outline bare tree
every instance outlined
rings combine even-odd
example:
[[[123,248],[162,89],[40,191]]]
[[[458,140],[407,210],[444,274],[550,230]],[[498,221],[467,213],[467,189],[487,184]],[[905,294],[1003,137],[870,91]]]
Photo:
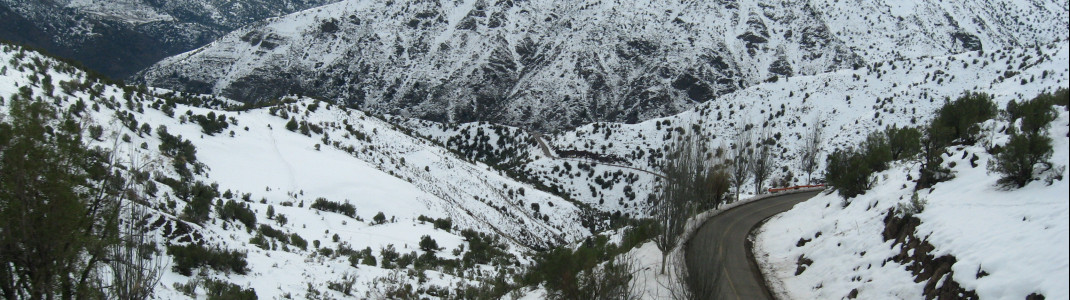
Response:
[[[729,160],[731,161],[731,180],[735,188],[735,200],[738,201],[740,192],[743,186],[749,178],[751,165],[749,159],[749,155],[752,137],[743,124],[740,129],[738,128],[732,147],[731,147]]]
[[[128,173],[121,179],[116,181],[121,192],[115,194],[115,202],[118,207],[116,241],[106,247],[105,261],[109,272],[106,277],[102,273],[99,282],[111,282],[106,291],[114,299],[150,299],[162,276],[165,266],[156,246],[156,240],[152,232],[148,229],[151,216],[146,206],[150,205],[146,198],[144,182],[149,180],[148,176],[140,176],[136,174],[147,174],[146,170],[158,167],[158,161],[144,158],[138,159],[131,145]],[[113,160],[116,165],[119,160]]]
[[[816,169],[818,162],[818,158],[820,155],[823,130],[823,125],[816,115],[810,125],[810,129],[804,139],[804,143],[800,157],[802,170],[807,173],[807,183],[812,185],[812,174]]]
[[[163,273],[164,263],[161,256],[157,253],[156,242],[151,232],[146,229],[151,216],[143,205],[135,203],[129,203],[125,210],[127,215],[120,226],[119,235],[119,242],[110,246],[110,260],[108,264],[111,272],[111,295],[116,299],[150,299]]]
[[[763,130],[755,144],[755,148],[749,160],[751,164],[750,171],[754,178],[755,188],[755,193],[760,194],[764,186],[765,182],[770,176],[775,167],[772,155],[772,145],[769,145],[769,138],[767,131]]]
[[[622,254],[602,265],[583,272],[584,273],[578,277],[580,289],[578,299],[615,300],[635,300],[642,299],[644,294],[634,282],[637,262],[630,254]]]
[[[662,168],[663,178],[656,197],[657,204],[653,215],[658,225],[659,233],[655,240],[657,246],[664,255],[660,273],[665,274],[665,259],[676,245],[683,231],[687,220],[703,197],[700,193],[698,180],[703,176],[703,172],[709,168],[703,151],[699,146],[698,137],[692,134],[684,136],[675,143],[671,145],[663,162]]]

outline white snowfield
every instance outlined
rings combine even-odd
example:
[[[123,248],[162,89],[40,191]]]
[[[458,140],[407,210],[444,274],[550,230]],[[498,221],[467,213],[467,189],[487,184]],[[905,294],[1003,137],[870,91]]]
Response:
[[[996,185],[1000,175],[987,170],[994,157],[986,152],[985,146],[1006,144],[1009,138],[996,130],[1012,125],[1004,121],[988,121],[985,125],[987,138],[976,146],[955,147],[945,155],[945,165],[950,166],[955,178],[918,192],[919,197],[927,202],[922,212],[915,215],[921,222],[913,234],[936,247],[930,254],[935,257],[950,255],[958,260],[951,266],[952,278],[967,290],[973,290],[983,299],[1022,299],[1034,293],[1053,299],[1069,299],[1070,265],[1070,201],[1067,194],[1070,189],[1070,144],[1068,128],[1070,113],[1060,107],[1057,119],[1050,124],[1046,133],[1053,139],[1053,173],[1042,176],[1060,175],[1062,179],[1049,185],[1042,181],[1035,181],[1020,189],[1006,189]],[[921,299],[925,282],[915,282],[914,277],[905,266],[889,260],[900,252],[900,245],[893,245],[894,240],[883,241],[884,219],[889,210],[911,201],[914,184],[909,178],[918,178],[919,163],[913,159],[896,163],[890,170],[878,173],[873,188],[862,195],[846,200],[835,193],[825,193],[797,205],[791,210],[769,220],[755,236],[755,254],[774,290],[784,299],[825,299],[845,297],[855,290],[859,299]],[[814,261],[800,274],[796,274],[801,256]],[[1013,94],[1002,94],[995,99],[1000,107],[1013,98]],[[971,165],[971,158],[978,157],[976,168]]]

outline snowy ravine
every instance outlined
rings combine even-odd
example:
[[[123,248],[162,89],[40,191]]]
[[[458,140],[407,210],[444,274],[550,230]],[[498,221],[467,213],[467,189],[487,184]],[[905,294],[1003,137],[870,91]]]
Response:
[[[984,124],[986,138],[975,146],[954,146],[944,156],[944,164],[952,170],[955,179],[916,192],[925,203],[923,212],[913,215],[921,222],[909,233],[908,244],[929,243],[934,249],[907,248],[893,236],[887,237],[887,215],[898,206],[911,201],[920,163],[913,160],[897,162],[889,170],[875,174],[876,182],[865,194],[846,200],[836,193],[824,193],[772,218],[756,232],[754,252],[773,290],[785,299],[826,299],[848,297],[863,299],[921,299],[924,291],[948,286],[952,279],[962,290],[975,292],[981,299],[1026,299],[1031,294],[1042,295],[1048,299],[1067,299],[1070,295],[1068,287],[1070,263],[1070,204],[1068,200],[1070,153],[1070,113],[1058,106],[1058,117],[1049,125],[1047,134],[1053,139],[1053,168],[1061,178],[1050,185],[1040,180],[1019,189],[1006,189],[997,185],[1000,174],[987,171],[994,158],[984,150],[986,146],[1001,145],[1008,141],[1008,136],[997,131],[1011,125],[1004,121],[989,121]],[[913,273],[906,265],[892,258],[901,255],[933,258],[952,257],[929,265],[924,272]],[[1002,107],[1014,97],[1004,94],[996,97],[998,106]]]
[[[368,111],[450,122],[487,121],[543,131],[565,130],[596,121],[633,123],[679,112],[718,96],[779,78],[836,71],[884,61],[959,54],[963,52],[1049,44],[1067,38],[1067,11],[1062,2],[1047,0],[954,1],[854,1],[808,0],[687,1],[665,0],[576,2],[544,1],[393,1],[347,0],[290,14],[237,30],[204,47],[165,59],[138,74],[149,86],[227,96],[240,101],[270,100],[286,94],[298,93],[357,104]]]
[[[418,290],[463,288],[508,272],[515,273],[531,261],[530,251],[576,241],[592,234],[580,224],[582,211],[570,202],[511,179],[482,164],[466,161],[429,141],[408,135],[406,130],[365,113],[306,98],[293,98],[274,106],[236,111],[219,109],[237,104],[230,100],[197,96],[176,96],[164,90],[143,91],[107,84],[67,65],[29,50],[0,44],[0,95],[9,100],[22,92],[65,110],[80,101],[86,104],[82,119],[86,126],[102,126],[103,133],[98,140],[85,135],[88,145],[114,149],[122,165],[147,168],[159,189],[148,201],[160,245],[194,243],[248,253],[248,273],[243,275],[206,270],[189,277],[167,270],[155,295],[167,299],[183,297],[173,286],[210,277],[255,289],[260,298],[299,297],[314,290],[342,298],[342,293],[326,289],[328,282],[340,280],[345,273],[358,275],[353,294],[363,297],[387,287],[373,280],[400,274],[400,285],[411,284]],[[382,249],[392,247],[401,255],[425,253],[416,245],[425,234],[437,241],[439,259],[460,259],[473,249],[461,232],[471,229],[501,240],[491,245],[505,251],[499,262],[480,264],[451,274],[438,268],[414,273],[353,262],[337,251],[371,249],[372,255],[382,260]],[[217,184],[219,192],[230,191],[234,197],[214,199],[210,220],[199,225],[178,217],[185,204],[163,180],[181,176],[172,165],[174,159],[160,152],[161,128],[195,145],[197,162],[206,169],[192,179]],[[261,249],[250,242],[259,230],[247,230],[242,223],[218,219],[216,201],[234,200],[256,212],[258,224],[302,237],[310,243],[307,250],[269,239],[274,246]],[[309,208],[317,198],[356,206],[354,217]],[[193,120],[194,116],[225,116],[226,129],[211,135]],[[417,219],[420,215],[435,219],[452,219],[452,228],[440,229]],[[313,130],[308,135],[286,128],[290,118]],[[198,106],[175,103],[171,109],[172,97],[206,102]],[[5,115],[12,100],[0,101],[0,115]],[[378,212],[386,216],[383,225],[372,221]],[[166,264],[172,259],[160,249]]]

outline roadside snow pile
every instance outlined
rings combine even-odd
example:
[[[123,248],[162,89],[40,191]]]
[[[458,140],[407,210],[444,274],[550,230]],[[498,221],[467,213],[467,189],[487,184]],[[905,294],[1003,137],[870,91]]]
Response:
[[[1041,177],[1062,177],[1049,184],[1042,180],[1034,181],[1019,189],[1005,189],[996,184],[1000,176],[986,168],[995,161],[983,145],[1004,145],[1009,139],[999,129],[1010,125],[1005,120],[984,122],[988,138],[974,146],[954,146],[944,156],[944,165],[951,169],[954,179],[917,192],[917,213],[895,213],[912,207],[914,180],[919,178],[919,164],[914,161],[898,162],[889,170],[875,174],[876,181],[865,194],[845,200],[835,193],[819,195],[768,221],[756,234],[755,255],[772,287],[783,298],[806,299],[852,298],[869,299],[919,299],[937,293],[958,297],[977,295],[983,299],[1023,299],[1030,295],[1056,299],[1070,298],[1068,287],[1070,263],[1068,240],[1070,229],[1069,173],[1065,167],[1069,164],[1068,114],[1065,108],[1057,107],[1057,118],[1051,123],[1047,133],[1053,140],[1052,172]]]

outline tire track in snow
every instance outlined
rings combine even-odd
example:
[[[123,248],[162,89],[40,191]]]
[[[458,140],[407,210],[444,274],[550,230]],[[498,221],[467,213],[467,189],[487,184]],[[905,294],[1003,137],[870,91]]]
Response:
[[[295,173],[294,169],[290,163],[286,159],[278,147],[277,139],[276,138],[273,129],[269,129],[269,137],[271,138],[271,142],[272,148],[278,157],[279,161],[283,164],[286,169],[289,181],[290,187],[288,192],[292,192],[296,189],[297,185],[296,180],[294,173]]]

